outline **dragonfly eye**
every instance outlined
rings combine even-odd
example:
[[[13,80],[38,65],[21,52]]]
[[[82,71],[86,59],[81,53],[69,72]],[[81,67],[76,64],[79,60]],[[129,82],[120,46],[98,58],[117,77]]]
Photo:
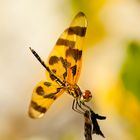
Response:
[[[81,101],[85,102],[89,102],[91,100],[92,96],[91,92],[89,90],[85,90],[82,94],[81,99]]]

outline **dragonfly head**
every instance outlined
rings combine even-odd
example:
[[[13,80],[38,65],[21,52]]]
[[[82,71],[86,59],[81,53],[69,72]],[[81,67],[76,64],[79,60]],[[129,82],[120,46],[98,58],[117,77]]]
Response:
[[[83,102],[89,102],[91,100],[92,96],[91,92],[88,90],[86,90],[82,92],[82,95],[80,100]]]

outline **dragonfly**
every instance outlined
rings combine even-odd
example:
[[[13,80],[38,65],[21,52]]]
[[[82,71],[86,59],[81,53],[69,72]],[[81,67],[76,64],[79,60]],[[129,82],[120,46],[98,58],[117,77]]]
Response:
[[[77,112],[81,114],[85,117],[85,133],[89,131],[93,133],[99,134],[103,136],[102,132],[101,132],[99,127],[96,129],[94,128],[98,126],[97,124],[98,124],[96,120],[98,117],[87,104],[85,103],[90,101],[92,97],[91,91],[87,90],[82,91],[78,85],[77,82],[78,82],[81,70],[82,62],[83,44],[86,33],[87,27],[87,19],[84,13],[83,12],[79,12],[74,18],[71,23],[69,27],[65,29],[58,39],[47,60],[43,61],[39,55],[38,55],[34,49],[30,48],[31,51],[36,58],[42,65],[45,69],[46,73],[46,79],[48,80],[41,81],[37,84],[32,93],[31,101],[29,107],[29,116],[32,118],[39,118],[43,117],[55,100],[60,97],[63,93],[67,93],[73,97],[72,109]],[[89,125],[86,125],[87,124],[87,120],[89,120]],[[91,126],[91,129],[88,127]],[[91,134],[86,134],[89,135]]]

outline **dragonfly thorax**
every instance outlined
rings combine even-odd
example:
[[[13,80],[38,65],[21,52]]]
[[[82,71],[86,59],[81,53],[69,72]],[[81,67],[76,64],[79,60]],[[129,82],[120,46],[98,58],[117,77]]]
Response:
[[[79,99],[83,102],[88,102],[92,99],[92,95],[90,91],[88,90],[86,90],[82,92],[81,99]]]
[[[78,85],[74,84],[76,85],[72,85],[68,83],[66,83],[65,88],[66,86],[66,91],[75,98],[80,97],[81,97],[82,93]]]

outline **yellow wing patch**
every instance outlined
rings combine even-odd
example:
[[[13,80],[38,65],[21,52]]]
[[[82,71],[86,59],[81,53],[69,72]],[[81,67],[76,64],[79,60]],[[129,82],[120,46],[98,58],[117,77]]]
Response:
[[[44,116],[45,113],[52,104],[57,98],[58,97],[65,91],[59,87],[61,86],[56,85],[52,85],[51,83],[44,81],[40,81],[42,82],[39,82],[33,91],[32,97],[29,109],[29,116],[33,118],[39,118],[43,116]]]

